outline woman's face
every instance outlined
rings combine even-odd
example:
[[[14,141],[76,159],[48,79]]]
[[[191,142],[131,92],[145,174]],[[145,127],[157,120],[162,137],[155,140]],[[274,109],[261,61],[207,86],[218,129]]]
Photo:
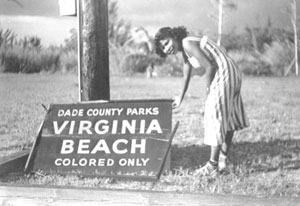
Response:
[[[160,45],[161,49],[164,53],[168,55],[172,54],[176,54],[178,51],[178,43],[175,39],[171,38],[167,38],[160,40]]]

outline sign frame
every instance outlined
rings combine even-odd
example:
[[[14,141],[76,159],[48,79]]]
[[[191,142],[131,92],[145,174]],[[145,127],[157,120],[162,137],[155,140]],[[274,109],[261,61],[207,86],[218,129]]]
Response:
[[[180,122],[176,122],[175,126],[176,127],[172,128],[172,114],[171,115],[171,129],[169,134],[163,139],[157,139],[155,140],[160,141],[167,145],[166,151],[165,152],[162,158],[161,164],[159,167],[159,169],[156,174],[152,176],[140,175],[136,175],[132,176],[128,175],[106,175],[90,174],[86,175],[86,174],[81,173],[79,174],[83,176],[94,177],[103,177],[114,178],[129,179],[141,181],[155,181],[160,179],[160,177],[164,170],[166,170],[165,165],[166,167],[166,162],[170,161],[170,151],[172,142]],[[46,117],[40,126],[40,127],[38,131],[37,137],[33,145],[25,166],[25,170],[27,173],[31,171],[32,171],[34,164],[34,160],[36,157],[38,150],[39,145],[42,137],[42,134],[43,128],[45,124]],[[166,101],[170,102],[173,100],[167,99],[156,99],[142,100],[136,99],[138,100],[123,100],[101,101],[93,101],[74,103],[75,104],[82,105],[92,103],[108,103],[112,104],[117,103],[147,102],[153,102]],[[60,174],[72,174],[72,173],[65,172],[67,173],[61,172],[57,172]],[[47,110],[47,115],[49,110],[50,106],[49,106]],[[171,111],[172,112],[172,108]]]

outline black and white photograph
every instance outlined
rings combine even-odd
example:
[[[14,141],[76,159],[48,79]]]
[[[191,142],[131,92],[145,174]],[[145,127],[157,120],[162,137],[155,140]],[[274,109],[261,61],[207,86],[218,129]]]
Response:
[[[293,206],[300,205],[300,79],[299,75],[300,21],[300,0],[61,0],[0,0],[0,206],[81,205],[146,205],[190,205],[205,206],[220,205]]]

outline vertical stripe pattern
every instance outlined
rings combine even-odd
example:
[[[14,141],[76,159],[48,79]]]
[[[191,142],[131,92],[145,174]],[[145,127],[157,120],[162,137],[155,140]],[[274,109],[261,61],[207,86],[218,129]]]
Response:
[[[227,131],[239,130],[249,126],[249,122],[244,109],[241,93],[242,76],[235,63],[226,53],[213,42],[204,37],[200,39],[192,37],[187,37],[188,40],[199,40],[199,45],[210,61],[210,63],[216,67],[216,72],[213,80],[210,86],[210,92],[205,103],[205,111],[204,124],[205,132],[204,143],[211,146],[216,146],[220,145],[224,142]]]

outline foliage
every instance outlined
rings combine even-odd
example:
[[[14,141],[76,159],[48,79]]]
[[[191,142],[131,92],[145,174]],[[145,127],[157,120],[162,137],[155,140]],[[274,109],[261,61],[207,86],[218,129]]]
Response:
[[[258,53],[264,52],[264,46],[265,44],[269,45],[271,44],[273,39],[271,30],[272,30],[270,21],[265,27],[246,27],[245,29],[249,37],[250,40],[251,38],[252,48],[253,50]]]
[[[242,72],[247,75],[271,75],[282,76],[295,71],[294,66],[294,55],[293,46],[295,45],[293,31],[286,29],[273,28],[270,18],[264,26],[246,27],[244,32],[236,32],[235,29],[222,36],[222,45],[230,54],[237,63]],[[108,26],[110,71],[111,75],[133,75],[137,73],[145,73],[158,76],[178,76],[182,75],[182,61],[181,57],[174,56],[163,59],[159,58],[155,53],[153,47],[153,39],[145,28],[141,27],[133,27],[129,21],[119,17],[117,0],[110,0],[108,7],[109,11]],[[36,36],[29,36],[20,38],[11,30],[4,30],[0,29],[0,71],[5,72],[23,72],[62,71],[64,72],[77,70],[77,32],[75,28],[71,29],[69,38],[65,39],[64,45],[60,47],[43,47],[40,38]],[[209,37],[212,39],[217,39],[217,35]],[[229,6],[234,8],[235,4]]]
[[[118,13],[117,1],[111,0],[109,3],[109,25],[108,32],[109,36],[110,60],[110,69],[113,74],[120,74],[131,75],[137,73],[144,73],[153,69],[154,64],[160,63],[159,58],[154,56],[153,51],[153,41],[150,37],[147,31],[143,28],[132,28],[131,23],[123,19],[119,18]]]
[[[266,45],[264,49],[265,51],[264,53],[261,57],[264,62],[269,65],[270,69],[271,70],[273,75],[280,76],[284,76],[288,67],[293,60],[293,58],[294,54],[292,45],[288,42],[287,41],[283,42],[275,41],[270,45]]]
[[[108,29],[108,35],[110,43],[111,44],[118,48],[124,45],[130,38],[131,23],[128,21],[123,19],[118,16],[118,9],[117,0],[109,0],[108,11],[109,16],[108,20],[109,24]]]
[[[43,71],[47,72],[51,71],[52,72],[59,70],[60,66],[59,58],[60,56],[60,50],[51,48],[43,48],[41,43],[41,39],[36,36],[27,36],[18,39],[16,34],[11,30],[4,30],[0,29],[0,72],[25,73],[34,73]]]
[[[65,38],[65,42],[64,49],[68,51],[76,51],[78,50],[77,41],[77,30],[74,28],[73,27],[70,31],[70,37],[66,39]]]
[[[238,34],[234,29],[228,33],[223,35],[222,40],[222,47],[224,47],[226,51],[230,52],[231,51],[250,50],[251,50],[252,46],[251,41],[249,37],[246,33],[242,33]]]
[[[17,36],[12,30],[8,29],[4,30],[0,29],[0,48],[7,47],[12,47],[16,39],[16,35]]]
[[[39,37],[35,36],[25,36],[24,38],[20,39],[17,41],[16,41],[15,45],[18,46],[19,46],[24,49],[35,49],[40,50],[42,47],[41,43],[41,39]]]
[[[135,73],[145,73],[147,69],[150,64],[149,59],[146,55],[142,54],[131,54],[133,55],[128,55],[124,57],[120,65],[121,65],[121,69],[122,73],[126,73],[130,75],[134,74]]]
[[[253,76],[267,75],[267,76],[272,74],[268,65],[260,59],[259,55],[252,51],[241,50],[239,51],[235,50],[237,51],[233,51],[229,52],[229,55],[234,59],[237,64],[239,68],[242,72],[243,73],[247,75],[255,75]]]
[[[15,46],[12,48],[0,49],[0,58],[1,70],[2,72],[23,73],[34,73],[44,71],[48,72],[51,71],[57,71],[59,68],[59,55],[58,51],[46,50],[42,50],[38,48],[23,48]]]
[[[244,74],[257,75],[266,75],[285,76],[289,68],[293,66],[293,47],[294,43],[292,31],[277,28],[273,28],[270,19],[264,27],[246,27],[245,30],[247,32],[240,34],[236,34],[234,30],[229,34],[224,37],[224,45],[223,45],[237,63]]]
[[[156,65],[155,71],[159,77],[172,76],[182,76],[183,74],[182,70],[183,64],[183,59],[181,58],[181,54],[174,56],[169,56],[165,59],[162,59],[160,65],[158,62]]]
[[[146,57],[135,52],[132,52],[133,46],[132,41],[131,30],[132,30],[130,22],[119,17],[118,12],[118,5],[116,0],[109,0],[108,3],[108,27],[109,47],[110,67],[110,71],[112,75],[125,74],[132,74],[138,72],[145,71],[142,61],[146,59],[147,62]],[[70,32],[71,34],[69,38],[65,40],[65,47],[66,51],[77,51],[77,32],[75,29],[71,29]],[[133,54],[132,58],[129,56]]]
[[[60,52],[59,61],[60,59],[60,64],[59,68],[63,73],[68,72],[77,72],[78,62],[78,55],[76,51],[72,50],[65,50],[67,51]]]
[[[267,75],[282,76],[286,75],[288,69],[293,61],[293,51],[292,44],[288,40],[282,41],[278,41],[276,40],[269,44],[271,45],[265,44],[263,49],[264,53],[258,53],[253,50],[229,50],[229,54],[236,62],[242,72],[247,75],[253,75],[257,76],[262,75]]]

